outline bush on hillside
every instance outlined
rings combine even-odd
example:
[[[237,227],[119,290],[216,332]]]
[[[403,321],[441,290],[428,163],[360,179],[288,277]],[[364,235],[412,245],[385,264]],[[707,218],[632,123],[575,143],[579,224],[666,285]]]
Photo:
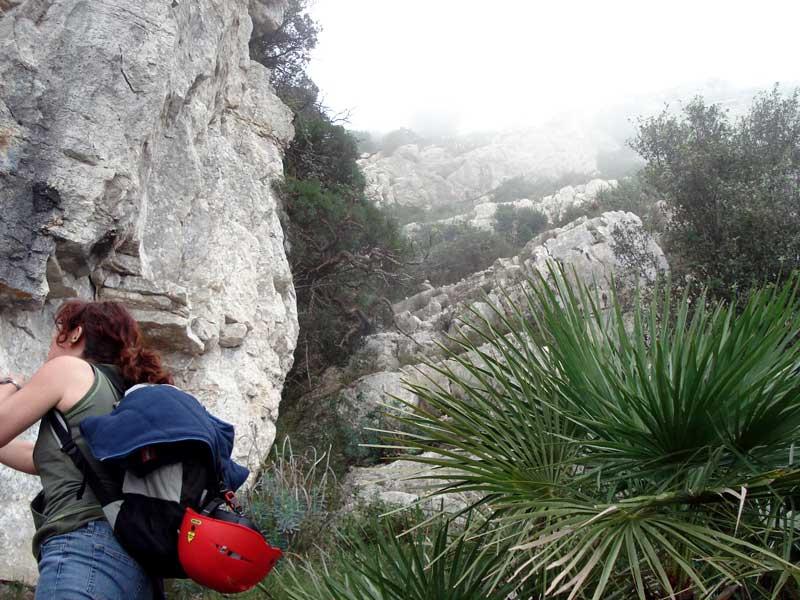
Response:
[[[538,192],[538,187],[536,182],[530,180],[524,176],[515,176],[504,181],[491,193],[492,201],[496,203],[502,203],[511,202],[515,200],[535,198]]]
[[[485,269],[492,265],[499,258],[514,255],[514,247],[506,237],[493,231],[480,230],[465,224],[432,228],[424,249],[417,251],[420,256],[413,271],[412,284],[426,280],[434,287],[454,283],[472,274]]]
[[[616,187],[603,189],[597,194],[596,203],[605,211],[624,211],[633,213],[641,218],[644,228],[651,233],[660,233],[666,230],[667,224],[667,219],[662,199],[656,190],[640,174],[620,180]]]
[[[800,266],[800,105],[800,90],[784,96],[777,86],[771,92],[758,95],[746,115],[734,120],[718,105],[707,105],[700,96],[687,104],[680,115],[665,111],[657,116],[640,120],[633,146],[647,162],[642,175],[644,182],[666,201],[671,214],[666,239],[673,269],[681,276],[708,283],[713,295],[733,299],[738,293],[762,282],[779,282]]]
[[[343,126],[333,123],[325,114],[299,114],[295,120],[295,138],[285,154],[285,174],[297,180],[314,180],[327,187],[351,188],[355,193],[362,193],[364,188],[364,178],[357,164],[359,156],[357,140]]]
[[[499,235],[503,236],[516,248],[520,248],[542,231],[546,229],[549,223],[547,216],[542,212],[530,207],[515,207],[511,205],[500,205],[495,215],[495,230]]]
[[[308,14],[309,0],[288,0],[281,25],[275,30],[261,30],[255,27],[250,42],[250,53],[252,58],[270,69],[271,82],[280,98],[296,113],[301,113],[316,103],[318,90],[308,76],[306,70],[310,60],[311,52],[316,45],[320,27]]]
[[[502,183],[490,193],[492,202],[499,203],[511,202],[521,199],[538,199],[553,194],[565,186],[585,183],[588,175],[577,173],[567,173],[558,177],[533,178],[522,175],[509,178]]]
[[[372,133],[368,131],[356,131],[354,130],[349,132],[355,139],[358,145],[358,150],[360,154],[374,154],[380,150],[379,141],[375,139]]]
[[[312,448],[310,452],[295,453],[288,438],[284,438],[281,443],[275,445],[269,460],[258,481],[246,492],[244,500],[248,513],[269,542],[285,551],[300,552],[307,551],[318,543],[318,538],[332,522],[332,501],[338,493],[330,466],[330,453],[319,454]]]
[[[379,148],[386,156],[390,156],[400,147],[409,144],[423,144],[426,142],[425,138],[408,128],[401,128],[392,131],[384,135],[381,139],[379,144]]]
[[[308,378],[317,376],[325,367],[344,363],[362,336],[371,333],[385,315],[385,298],[396,283],[408,277],[403,268],[408,247],[395,222],[366,200],[361,190],[345,185],[326,185],[315,179],[302,180],[287,178],[280,189],[288,219],[287,234],[290,245],[289,259],[292,270],[298,305],[298,317],[301,329],[293,368],[288,380],[304,387]]]
[[[411,531],[397,528],[386,522],[372,524],[371,529],[376,533],[373,541],[342,539],[340,551],[328,564],[334,563],[334,568],[298,565],[285,573],[277,583],[282,599],[295,600],[507,600],[515,586],[507,581],[497,581],[492,576],[494,570],[507,559],[508,545],[500,545],[488,552],[478,541],[465,539],[451,521],[441,517],[427,520],[417,511],[417,521]]]
[[[379,325],[386,312],[385,298],[395,283],[405,277],[403,270],[407,247],[396,222],[369,202],[364,195],[364,179],[356,162],[360,155],[357,139],[319,103],[317,88],[305,72],[311,52],[316,44],[319,28],[307,12],[309,0],[290,0],[282,25],[275,31],[255,32],[250,44],[253,57],[272,69],[272,81],[278,95],[294,112],[295,138],[285,153],[284,170],[286,178],[277,188],[282,201],[284,229],[297,298],[300,331],[293,368],[287,378],[288,396],[295,397],[315,386],[317,377],[326,367],[344,362],[361,337]]]

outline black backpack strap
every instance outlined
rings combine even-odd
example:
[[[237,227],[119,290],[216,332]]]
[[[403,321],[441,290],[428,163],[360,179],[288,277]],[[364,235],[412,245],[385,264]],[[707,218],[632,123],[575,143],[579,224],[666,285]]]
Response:
[[[201,508],[200,513],[209,516],[221,506],[227,503],[223,497],[214,497],[211,501],[207,503]]]
[[[77,498],[81,498],[87,483],[102,507],[109,504],[115,500],[107,491],[92,466],[74,440],[71,434],[68,423],[62,413],[54,408],[43,417],[43,422],[47,424],[57,439],[61,450],[68,456],[83,475],[84,479]]]

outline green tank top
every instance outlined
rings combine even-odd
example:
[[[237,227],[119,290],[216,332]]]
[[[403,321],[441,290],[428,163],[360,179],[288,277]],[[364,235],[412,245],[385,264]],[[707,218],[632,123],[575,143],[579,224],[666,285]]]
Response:
[[[49,426],[41,422],[33,453],[33,460],[40,476],[43,489],[31,504],[36,532],[33,539],[33,553],[38,561],[41,545],[50,537],[71,532],[91,521],[105,518],[99,503],[87,484],[80,499],[79,493],[84,483],[84,477],[66,454],[61,451],[58,441]],[[91,388],[64,416],[68,423],[73,439],[109,490],[118,490],[120,486],[119,473],[115,474],[93,458],[80,432],[79,425],[84,418],[91,416],[100,416],[110,413],[123,394],[123,383],[115,367],[107,365],[100,366],[92,365],[95,379]]]

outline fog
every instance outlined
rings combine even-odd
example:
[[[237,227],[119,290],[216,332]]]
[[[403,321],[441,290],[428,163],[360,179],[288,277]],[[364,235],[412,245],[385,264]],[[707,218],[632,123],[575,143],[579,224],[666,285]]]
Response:
[[[309,71],[322,92],[325,104],[335,112],[349,111],[351,128],[379,131],[408,127],[418,130],[462,132],[505,129],[540,123],[563,113],[584,113],[654,97],[686,97],[708,88],[710,80],[717,89],[758,88],[797,81],[797,24],[800,20],[800,2],[765,0],[760,2],[687,0],[653,2],[646,0],[583,1],[497,0],[491,2],[468,0],[315,0],[311,13],[323,28]]]

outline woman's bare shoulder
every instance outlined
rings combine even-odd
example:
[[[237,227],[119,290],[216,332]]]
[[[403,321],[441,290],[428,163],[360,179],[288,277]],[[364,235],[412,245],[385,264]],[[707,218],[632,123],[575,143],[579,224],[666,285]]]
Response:
[[[41,367],[40,371],[45,369],[50,372],[63,374],[66,373],[93,373],[92,368],[90,363],[85,359],[72,356],[68,356],[64,355],[53,358],[49,360]]]
[[[64,385],[68,385],[78,382],[89,381],[93,381],[94,377],[93,370],[90,363],[83,359],[71,356],[60,356],[48,360],[39,370],[35,375],[38,379]]]

